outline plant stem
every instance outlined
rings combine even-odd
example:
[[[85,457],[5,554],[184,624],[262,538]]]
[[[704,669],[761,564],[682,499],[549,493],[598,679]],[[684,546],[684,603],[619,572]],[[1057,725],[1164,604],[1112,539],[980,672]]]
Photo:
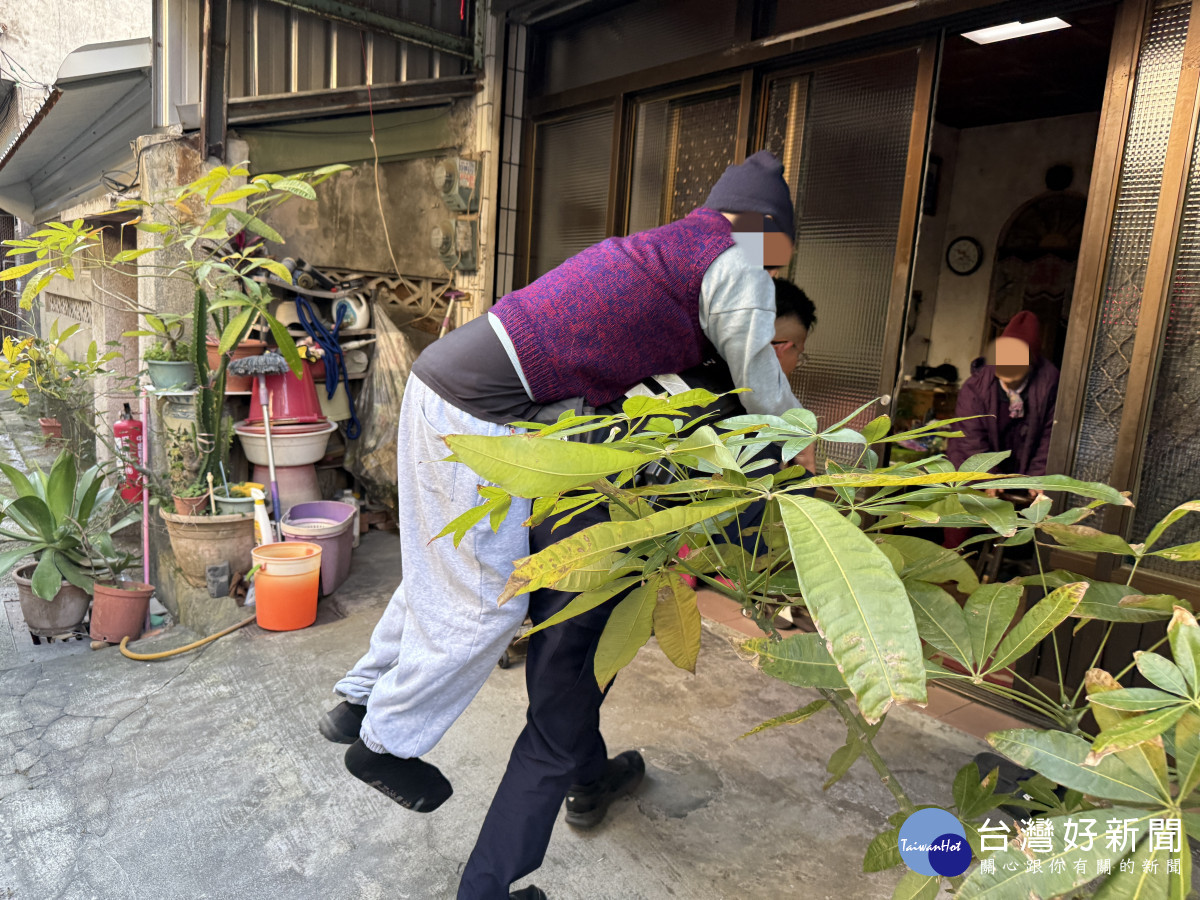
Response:
[[[1118,681],[1132,669],[1136,664],[1136,660],[1132,661],[1116,675],[1113,677]],[[1150,647],[1145,650],[1145,652],[1152,652],[1168,641],[1168,636],[1163,636]]]
[[[883,784],[893,796],[903,812],[913,809],[914,805],[874,746],[872,739],[860,715],[853,711],[842,697],[834,690],[820,688],[820,693],[831,703],[863,746],[863,753],[875,770]]]
[[[1116,622],[1110,622],[1093,658],[1093,659],[1087,670],[1095,669],[1100,659],[1107,642],[1111,635]],[[1085,687],[1085,682],[1081,682],[1076,691],[1072,699],[1072,706],[1078,705],[1079,700]]]
[[[1067,694],[1065,686],[1064,673],[1059,644],[1056,630],[1050,632],[1054,650],[1060,695],[1059,700],[1060,704],[1065,704]],[[1038,543],[1034,540],[1034,551],[1044,592],[1046,588],[1046,579]]]

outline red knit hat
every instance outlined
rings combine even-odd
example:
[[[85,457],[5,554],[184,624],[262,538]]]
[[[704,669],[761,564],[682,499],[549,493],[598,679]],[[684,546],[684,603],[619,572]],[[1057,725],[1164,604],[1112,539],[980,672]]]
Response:
[[[1013,338],[1020,340],[1030,347],[1031,359],[1040,356],[1041,344],[1040,323],[1035,314],[1030,311],[1026,310],[1018,313],[1012,318],[1003,331],[1002,337]]]

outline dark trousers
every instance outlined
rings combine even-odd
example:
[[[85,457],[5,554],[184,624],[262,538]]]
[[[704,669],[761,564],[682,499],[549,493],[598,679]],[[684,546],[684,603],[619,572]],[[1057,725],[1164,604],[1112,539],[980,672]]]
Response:
[[[529,703],[526,726],[518,738],[459,885],[457,900],[508,900],[510,885],[541,866],[563,800],[573,784],[587,784],[600,779],[606,770],[607,750],[599,729],[599,711],[605,695],[596,684],[593,665],[596,645],[618,597],[588,612],[542,631],[529,638],[526,674]],[[531,552],[535,552],[564,537],[608,517],[593,510],[593,515],[583,514],[551,534],[549,521],[531,530]],[[538,624],[566,606],[577,594],[541,589],[531,594],[529,612],[533,623]]]

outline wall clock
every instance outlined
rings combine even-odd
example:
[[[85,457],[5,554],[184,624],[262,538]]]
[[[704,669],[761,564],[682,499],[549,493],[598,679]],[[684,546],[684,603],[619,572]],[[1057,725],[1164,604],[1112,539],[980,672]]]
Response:
[[[983,249],[978,240],[968,236],[960,236],[951,241],[946,251],[946,261],[949,268],[953,273],[962,276],[972,274],[980,268],[983,260]]]

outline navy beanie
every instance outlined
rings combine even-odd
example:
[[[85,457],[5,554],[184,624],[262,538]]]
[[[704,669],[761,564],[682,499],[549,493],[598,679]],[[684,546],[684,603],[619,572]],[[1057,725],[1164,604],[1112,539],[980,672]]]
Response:
[[[762,150],[749,157],[742,164],[729,166],[712,189],[703,207],[723,212],[757,213],[770,216],[791,240],[795,237],[793,204],[790,190],[783,177],[783,164],[770,151]]]

